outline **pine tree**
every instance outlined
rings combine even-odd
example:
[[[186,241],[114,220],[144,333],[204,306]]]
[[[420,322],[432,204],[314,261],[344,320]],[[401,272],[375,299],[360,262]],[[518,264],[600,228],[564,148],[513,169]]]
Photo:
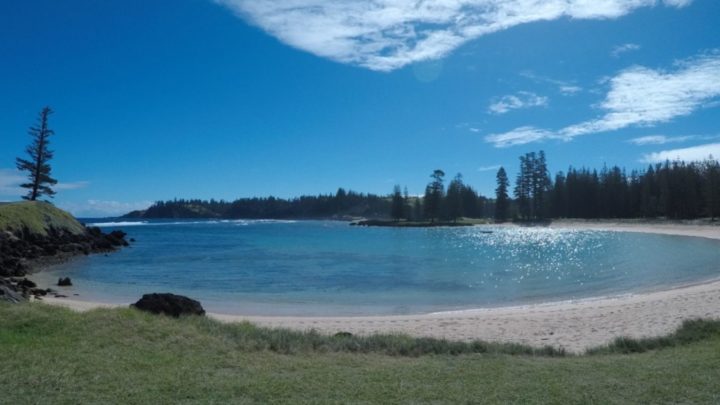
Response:
[[[441,170],[437,168],[430,177],[434,180],[426,186],[424,201],[425,218],[429,218],[433,222],[440,216],[441,206],[444,195],[444,191],[443,178],[446,174]]]
[[[463,202],[462,197],[464,186],[462,179],[462,175],[458,173],[448,186],[446,200],[447,212],[448,218],[454,221],[463,216]]]
[[[29,133],[33,138],[33,142],[25,149],[30,157],[30,161],[20,158],[16,158],[16,166],[18,170],[28,172],[29,183],[21,184],[21,187],[28,189],[28,194],[22,197],[27,200],[34,201],[43,195],[51,198],[55,195],[55,191],[50,187],[58,183],[51,176],[51,167],[48,162],[53,156],[53,152],[48,149],[49,137],[54,134],[53,130],[49,129],[48,124],[48,118],[53,112],[50,107],[46,107],[39,113],[38,126],[29,128]]]
[[[409,193],[407,187],[404,187],[403,194],[404,219],[411,220],[412,214],[412,207],[410,201]]]
[[[501,166],[496,175],[497,186],[496,190],[495,215],[495,220],[498,222],[504,222],[508,219],[509,199],[508,192],[509,182],[506,171]]]
[[[405,216],[404,209],[405,202],[402,195],[400,185],[395,185],[392,197],[391,210],[391,217],[396,221],[398,221]]]
[[[711,155],[710,159],[706,160],[704,164],[705,180],[704,188],[705,187],[706,208],[707,214],[712,220],[715,220],[716,216],[720,215],[720,161],[714,160]]]

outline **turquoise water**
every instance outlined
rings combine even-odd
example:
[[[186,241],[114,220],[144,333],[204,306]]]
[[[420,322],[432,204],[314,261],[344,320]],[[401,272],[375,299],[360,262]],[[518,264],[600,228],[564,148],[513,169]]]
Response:
[[[613,295],[651,290],[720,277],[720,242],[697,238],[632,233],[482,226],[461,228],[405,229],[353,227],[343,222],[317,221],[153,221],[101,225],[107,230],[121,228],[137,240],[131,247],[109,255],[94,255],[59,266],[36,275],[48,283],[60,276],[71,276],[75,285],[67,294],[79,294],[79,298],[111,302],[132,302],[148,292],[173,292],[199,299],[209,311],[230,313],[294,315],[403,314],[522,304]]]

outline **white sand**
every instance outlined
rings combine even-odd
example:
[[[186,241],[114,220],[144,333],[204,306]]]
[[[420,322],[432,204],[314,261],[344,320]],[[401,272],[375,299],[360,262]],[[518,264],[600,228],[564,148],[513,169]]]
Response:
[[[261,326],[282,327],[300,330],[314,329],[329,334],[345,331],[361,335],[398,332],[416,336],[444,338],[455,340],[479,340],[522,343],[537,346],[550,345],[574,352],[605,344],[619,336],[642,337],[663,335],[672,332],[686,319],[699,318],[720,318],[720,280],[652,293],[524,306],[400,316],[326,317],[285,317],[212,314],[207,315],[224,322],[249,321]],[[720,239],[720,227],[715,226],[663,224],[659,225],[610,223],[579,223],[563,222],[552,227],[580,229],[596,229],[690,236]],[[100,307],[114,307],[115,305],[46,297],[45,302],[82,311]]]

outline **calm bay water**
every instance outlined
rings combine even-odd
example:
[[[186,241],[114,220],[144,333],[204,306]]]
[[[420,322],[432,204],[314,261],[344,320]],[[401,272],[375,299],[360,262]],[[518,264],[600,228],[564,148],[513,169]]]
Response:
[[[173,292],[199,299],[209,311],[231,313],[293,315],[401,314],[511,305],[593,297],[645,291],[720,277],[720,242],[698,238],[615,232],[561,230],[542,228],[508,228],[488,226],[461,228],[405,229],[352,227],[342,222],[318,221],[148,221],[103,225],[104,230],[122,229],[138,241],[131,247],[109,255],[89,256],[38,274],[35,278],[48,284],[61,276],[70,276],[75,284],[67,294],[79,293],[79,298],[107,302],[128,303],[149,292]]]

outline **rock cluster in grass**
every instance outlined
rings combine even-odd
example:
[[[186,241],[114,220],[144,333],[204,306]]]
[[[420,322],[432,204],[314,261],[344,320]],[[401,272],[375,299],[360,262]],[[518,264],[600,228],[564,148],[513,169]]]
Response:
[[[15,231],[6,230],[0,232],[0,277],[23,277],[35,267],[48,263],[63,261],[74,256],[96,253],[110,252],[124,246],[128,246],[124,232],[117,230],[106,234],[96,227],[88,227],[83,234],[75,234],[52,228],[48,230],[47,235],[30,232],[26,229]]]

